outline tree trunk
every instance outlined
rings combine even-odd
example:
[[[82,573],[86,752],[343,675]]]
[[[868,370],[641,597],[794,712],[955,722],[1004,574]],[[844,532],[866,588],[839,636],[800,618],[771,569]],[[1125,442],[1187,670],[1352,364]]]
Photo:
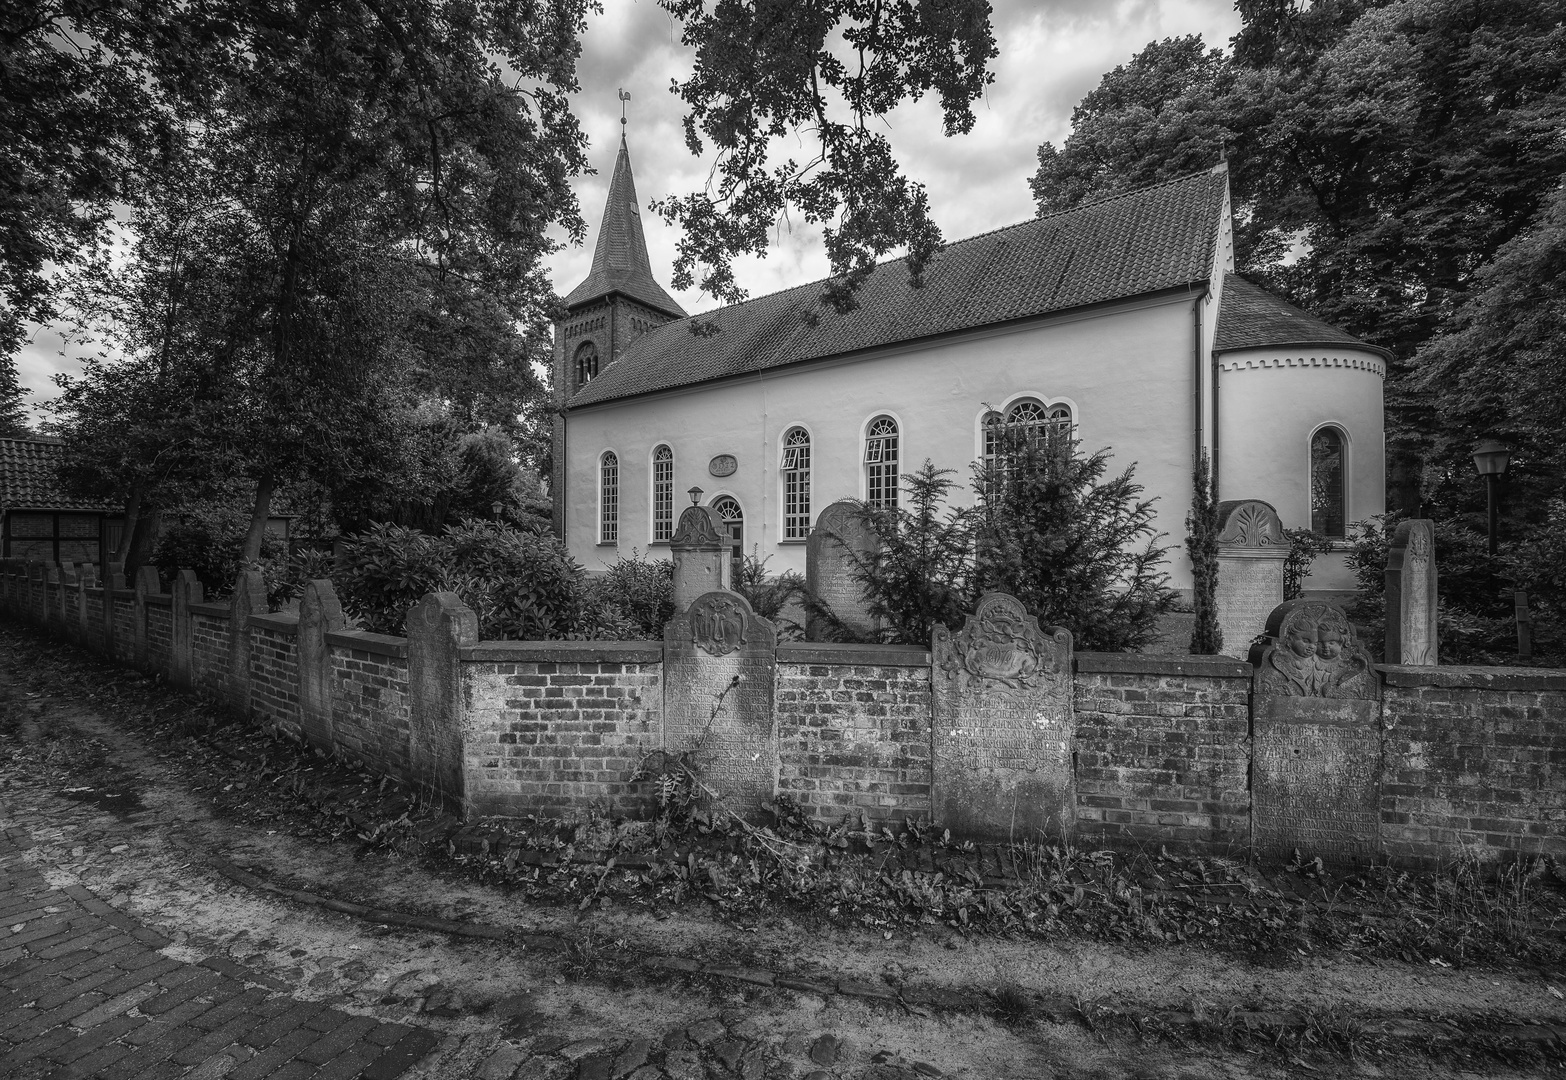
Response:
[[[118,548],[109,554],[107,562],[125,564],[128,558],[134,534],[139,523],[143,498],[141,486],[137,485],[132,491],[126,502],[124,513],[124,527]]]
[[[262,477],[257,483],[255,500],[248,532],[241,555],[241,561],[248,565],[259,561],[267,523],[274,484],[274,478],[269,474]]]
[[[149,506],[143,503],[139,508],[134,528],[127,522],[124,561],[126,580],[132,584],[140,567],[151,564],[153,552],[160,530],[161,520],[161,510],[155,505]]]

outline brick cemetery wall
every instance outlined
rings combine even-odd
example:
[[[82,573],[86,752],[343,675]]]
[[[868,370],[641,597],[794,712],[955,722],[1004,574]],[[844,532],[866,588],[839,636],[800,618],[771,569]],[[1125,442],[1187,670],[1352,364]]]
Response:
[[[298,711],[297,616],[277,613],[250,616],[248,625],[251,638],[250,661],[250,708],[252,713],[280,728],[296,735],[300,734]]]
[[[104,606],[108,593],[106,589],[101,587],[89,587],[86,591],[86,616],[89,628],[86,641],[90,649],[107,654],[108,650],[105,638],[104,615]]]
[[[411,777],[409,755],[409,713],[407,640],[358,630],[336,630],[325,634],[330,651],[331,703],[331,730],[336,748],[351,759],[372,769],[404,780]]]
[[[113,644],[112,659],[120,663],[134,664],[136,656],[136,635],[134,627],[135,601],[133,592],[123,588],[114,588],[106,594],[111,605],[113,632]]]
[[[1175,842],[1193,851],[1243,855],[1249,844],[1249,697],[1252,669],[1248,663],[1220,656],[1156,657],[1131,654],[1077,653],[1075,683],[1077,738],[1077,830],[1081,844],[1138,844]]]
[[[651,784],[630,782],[645,757],[661,748],[663,727],[662,644],[657,642],[488,642],[461,650],[462,680],[467,705],[465,746],[467,799],[474,814],[513,815],[540,813],[578,821],[594,811],[613,816],[650,816],[657,807]]]
[[[230,643],[229,609],[226,603],[208,604],[191,604],[191,655],[193,687],[204,695],[219,698],[226,697]]]
[[[149,670],[168,674],[171,670],[172,634],[172,598],[167,594],[147,597],[145,610],[146,626],[146,662]]]
[[[863,813],[871,822],[896,822],[908,817],[927,821],[930,815],[930,652],[918,647],[790,643],[779,645],[776,690],[780,793],[792,797],[811,817],[835,823],[846,815]]]

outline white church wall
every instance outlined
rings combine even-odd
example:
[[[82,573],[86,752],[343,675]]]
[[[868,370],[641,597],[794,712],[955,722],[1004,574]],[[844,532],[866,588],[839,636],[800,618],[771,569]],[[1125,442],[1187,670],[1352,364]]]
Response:
[[[1230,351],[1220,357],[1220,497],[1226,500],[1256,498],[1272,503],[1286,528],[1310,527],[1310,440],[1325,425],[1336,426],[1346,437],[1347,523],[1385,512],[1385,479],[1383,413],[1384,362],[1376,353],[1350,348],[1273,348]],[[1305,584],[1309,590],[1352,590],[1355,582],[1340,554],[1321,556]]]
[[[660,441],[674,448],[676,507],[687,504],[686,489],[698,484],[707,503],[722,492],[737,498],[745,514],[745,547],[772,556],[768,571],[804,570],[805,542],[783,539],[779,466],[783,434],[796,423],[811,432],[812,518],[840,497],[864,497],[863,434],[869,420],[884,411],[899,420],[901,469],[909,472],[929,457],[939,466],[957,470],[954,503],[971,504],[969,465],[979,454],[979,421],[986,405],[1001,408],[1021,394],[1072,404],[1084,450],[1110,447],[1115,473],[1136,462],[1136,479],[1158,500],[1159,528],[1169,534],[1171,574],[1175,587],[1190,588],[1189,567],[1179,545],[1189,500],[1193,347],[1191,299],[1183,296],[1132,303],[1006,330],[994,328],[934,345],[883,350],[868,358],[796,365],[749,377],[575,410],[568,415],[567,539],[574,557],[590,570],[610,565],[618,555],[647,550],[651,539],[650,453]],[[620,462],[620,525],[617,545],[598,544],[598,462],[603,449],[613,448]],[[739,465],[731,477],[710,476],[708,462],[717,455],[733,455]]]

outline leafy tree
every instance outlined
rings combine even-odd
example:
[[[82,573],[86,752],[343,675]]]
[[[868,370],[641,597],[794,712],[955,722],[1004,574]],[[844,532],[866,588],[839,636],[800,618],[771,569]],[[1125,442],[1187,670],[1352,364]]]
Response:
[[[25,437],[31,433],[31,428],[22,402],[28,391],[21,387],[12,364],[0,360],[0,437]]]
[[[974,465],[973,488],[980,501],[975,526],[975,593],[998,589],[1015,595],[1044,624],[1061,624],[1072,631],[1076,648],[1129,652],[1157,639],[1159,617],[1173,608],[1176,598],[1161,567],[1168,549],[1157,544],[1162,534],[1154,534],[1153,499],[1138,499],[1143,487],[1133,482],[1134,465],[1106,480],[1108,449],[1084,457],[1071,439],[1010,427],[999,432],[1000,453]]]
[[[829,0],[805,5],[788,0],[658,0],[682,25],[682,43],[695,49],[694,73],[673,87],[690,109],[684,121],[687,147],[698,156],[709,143],[718,151],[713,183],[707,190],[655,204],[665,219],[684,227],[674,274],[676,288],[699,286],[725,302],[739,301],[746,295],[735,283],[731,259],[742,253],[764,254],[777,220],[795,207],[809,223],[822,223],[833,276],[822,297],[839,312],[854,307],[854,291],[884,254],[905,246],[913,285],[940,242],[923,186],[904,178],[886,137],[870,125],[900,104],[932,92],[940,99],[946,135],[969,132],[974,122],[971,106],[993,77],[987,65],[997,53],[985,0]],[[792,133],[813,148],[808,161],[778,160],[772,141]]]
[[[1217,619],[1215,595],[1219,571],[1217,538],[1219,530],[1218,506],[1211,489],[1211,471],[1209,458],[1204,447],[1193,471],[1193,499],[1186,521],[1188,533],[1185,544],[1192,567],[1195,618],[1189,647],[1192,654],[1219,654],[1223,647],[1223,633]]]

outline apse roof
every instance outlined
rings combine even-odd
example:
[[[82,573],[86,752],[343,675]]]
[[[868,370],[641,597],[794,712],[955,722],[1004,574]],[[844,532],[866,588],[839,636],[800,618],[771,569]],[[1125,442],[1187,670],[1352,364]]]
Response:
[[[1336,345],[1360,348],[1390,357],[1390,352],[1382,347],[1367,344],[1344,331],[1275,296],[1237,274],[1229,273],[1225,277],[1213,350],[1219,352],[1258,347],[1300,345],[1330,346]]]
[[[818,302],[824,282],[811,283],[719,309],[698,318],[718,328],[708,336],[694,335],[687,320],[679,319],[647,332],[569,401],[572,408],[903,342],[1208,281],[1225,198],[1226,173],[1216,170],[1164,182],[948,244],[926,267],[923,288],[911,288],[903,259],[881,263],[859,289],[857,310],[841,314]]]
[[[0,510],[22,509],[105,511],[115,508],[103,500],[82,498],[69,494],[58,477],[58,468],[64,457],[64,448],[58,439],[33,437],[29,438],[0,438]]]
[[[670,316],[683,319],[685,311],[659,284],[652,273],[643,232],[626,141],[622,136],[589,275],[566,298],[567,305],[573,307],[619,292]]]

